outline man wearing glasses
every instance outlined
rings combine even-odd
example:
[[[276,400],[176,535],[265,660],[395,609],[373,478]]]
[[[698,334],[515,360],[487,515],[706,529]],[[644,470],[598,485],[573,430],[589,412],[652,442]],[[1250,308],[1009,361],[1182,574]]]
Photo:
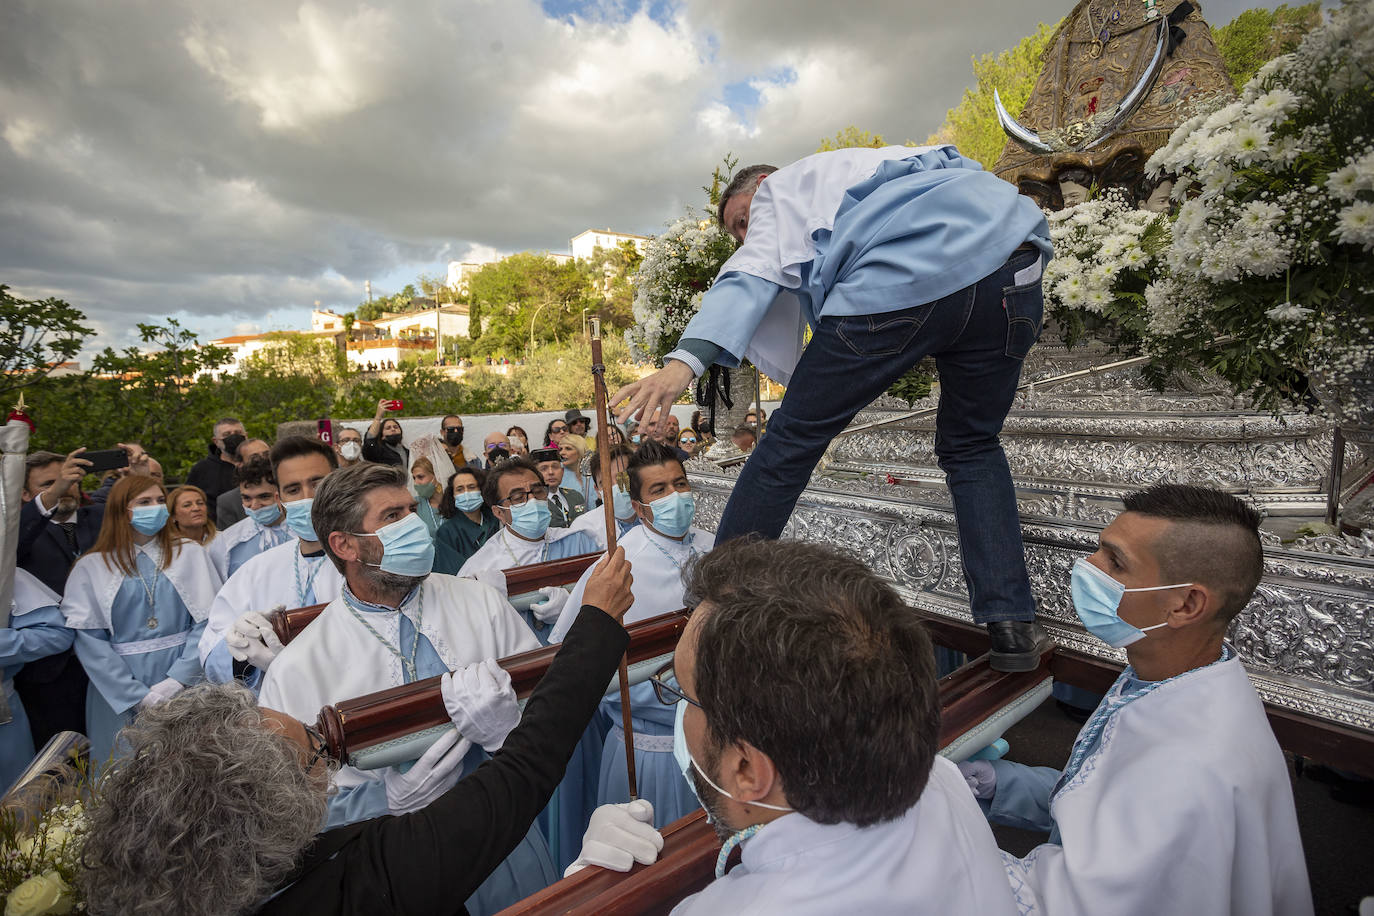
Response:
[[[826,916],[838,913],[971,914],[1002,916],[1018,913],[996,844],[956,765],[938,755],[940,711],[932,646],[923,626],[890,586],[857,560],[810,542],[735,539],[723,544],[688,568],[686,591],[695,610],[676,648],[673,670],[650,682],[675,716],[673,755],[723,840],[714,882],[676,906],[672,916],[757,912]],[[739,864],[727,869],[736,847],[742,851]]]
[[[550,527],[549,488],[530,459],[519,457],[504,461],[489,470],[482,492],[485,500],[502,527],[459,569],[459,576],[479,579],[506,594],[502,570],[599,551],[597,543],[588,533]],[[541,589],[543,597],[526,612],[526,621],[537,635],[547,634],[547,625],[557,620],[568,599],[568,591],[557,586]]]
[[[632,455],[627,465],[629,500],[640,522],[618,541],[635,576],[634,601],[625,618],[627,625],[684,607],[682,572],[694,558],[712,550],[715,536],[692,525],[695,507],[688,478],[679,459],[668,445],[649,439]],[[673,714],[655,699],[652,687],[647,682],[630,688],[638,794],[654,804],[657,827],[668,824],[699,807],[672,757]],[[629,801],[622,730],[617,723],[611,729],[602,752],[596,804]],[[549,641],[561,642],[576,620],[575,603],[581,601],[591,576],[589,571],[576,584]],[[612,724],[623,721],[619,693],[614,691],[602,701],[603,713]]]

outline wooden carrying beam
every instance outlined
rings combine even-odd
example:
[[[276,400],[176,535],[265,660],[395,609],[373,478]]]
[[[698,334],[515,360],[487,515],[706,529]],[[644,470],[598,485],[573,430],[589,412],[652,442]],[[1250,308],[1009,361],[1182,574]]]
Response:
[[[546,587],[573,583],[600,557],[601,553],[588,553],[567,558],[502,570],[506,578],[507,594],[522,594]],[[276,635],[283,645],[288,644],[310,623],[314,621],[326,607],[326,602],[304,607],[274,612],[268,615]]]
[[[318,727],[334,760],[347,761],[350,753],[410,734],[446,724],[450,721],[440,690],[440,677],[436,676],[324,707],[320,712]],[[631,664],[673,652],[688,619],[688,612],[684,609],[636,623],[627,628],[631,638],[627,654]],[[498,663],[510,673],[517,696],[523,698],[530,694],[546,672],[559,647],[555,645],[501,659]]]
[[[682,899],[706,886],[712,880],[720,841],[700,810],[671,824],[663,830],[664,846],[656,863],[650,866],[636,865],[628,874],[588,867],[502,911],[500,916],[633,916],[668,913]],[[1050,654],[1046,654],[1035,671],[1011,674],[992,671],[985,655],[939,681],[941,708],[940,747],[946,747],[1049,676]]]

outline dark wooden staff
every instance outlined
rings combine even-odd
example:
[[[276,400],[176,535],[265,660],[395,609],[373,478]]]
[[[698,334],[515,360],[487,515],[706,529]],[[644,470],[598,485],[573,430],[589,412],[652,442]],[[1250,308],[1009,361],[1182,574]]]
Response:
[[[614,510],[613,490],[615,477],[610,458],[608,395],[606,388],[599,317],[590,320],[592,367],[595,407],[597,418],[597,443],[608,557],[617,549],[617,528]],[[634,736],[630,702],[627,657],[622,657],[619,670],[619,686],[629,794],[631,800],[637,799],[637,785],[633,741]]]
[[[351,754],[369,747],[449,723],[438,676],[387,689],[327,706],[320,711],[317,726],[325,741],[330,757],[346,764]],[[688,612],[683,609],[629,625],[630,642],[626,655],[633,664],[672,653],[688,619]],[[520,699],[529,696],[547,670],[560,646],[554,645],[501,659],[498,663],[511,674],[513,688]]]

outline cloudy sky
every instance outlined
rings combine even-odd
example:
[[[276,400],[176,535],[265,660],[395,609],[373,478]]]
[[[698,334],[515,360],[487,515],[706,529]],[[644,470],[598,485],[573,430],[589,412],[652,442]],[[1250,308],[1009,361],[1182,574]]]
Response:
[[[100,332],[99,346],[131,344],[135,322],[177,317],[204,337],[305,326],[312,303],[345,311],[364,298],[364,280],[386,294],[456,258],[526,249],[566,251],[569,237],[591,226],[648,234],[703,196],[698,190],[726,150],[751,161],[790,162],[848,123],[879,132],[893,142],[927,137],[971,80],[970,56],[1002,49],[1071,8],[1072,0],[678,0],[388,0],[370,5],[349,0],[201,0],[191,3],[150,0],[2,0],[0,24],[0,281],[29,297],[59,295],[86,311]],[[1217,26],[1264,0],[1205,0],[1206,18]]]

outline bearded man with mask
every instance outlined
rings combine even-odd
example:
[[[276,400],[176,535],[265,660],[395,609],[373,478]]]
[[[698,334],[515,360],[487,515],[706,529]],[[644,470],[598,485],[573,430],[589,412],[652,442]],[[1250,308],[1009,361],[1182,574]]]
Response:
[[[1312,914],[1313,904],[1286,763],[1238,655],[1225,641],[1226,628],[1248,602],[1264,571],[1258,513],[1231,495],[1203,487],[1162,484],[1124,498],[1125,511],[1101,532],[1098,551],[1075,564],[1070,585],[1075,609],[1090,634],[1125,651],[1129,663],[1080,732],[1063,771],[1002,761],[961,763],[969,786],[994,822],[1049,832],[1049,840],[1021,859],[1007,857],[1007,875],[1025,914],[1089,914]]]
[[[674,755],[724,843],[716,862],[716,881],[674,908],[674,916],[745,912],[827,916],[838,913],[1009,916],[1017,911],[994,839],[954,764],[938,756],[939,698],[932,647],[923,625],[890,586],[860,562],[829,547],[807,542],[734,539],[696,561],[687,571],[686,595],[694,611],[677,646],[672,670],[652,679],[666,710],[675,710]],[[731,853],[738,847],[743,856],[727,874]]]
[[[460,567],[459,576],[480,579],[505,594],[503,570],[598,551],[596,541],[585,532],[571,532],[550,527],[549,488],[533,463],[527,458],[510,458],[488,470],[482,489],[484,499],[503,528],[490,538]],[[568,591],[552,585],[541,590],[544,597],[534,604],[525,619],[532,631],[539,635],[546,634],[546,625],[556,621],[567,604]]]
[[[317,439],[297,436],[281,439],[271,451],[272,471],[278,487],[288,540],[250,558],[227,579],[211,605],[208,621],[197,648],[208,680],[221,683],[237,678],[254,687],[281,647],[265,614],[275,607],[301,607],[333,600],[341,591],[343,579],[327,560],[310,516],[317,487],[336,468],[333,449]]]
[[[273,660],[262,681],[261,704],[304,720],[313,720],[322,706],[536,648],[539,643],[496,591],[477,582],[431,572],[434,548],[401,469],[368,463],[331,474],[317,489],[311,519],[332,564],[346,580],[340,595]],[[482,710],[482,720],[494,723],[477,746],[453,733],[437,742],[413,765],[366,772],[344,766],[336,776],[337,793],[329,803],[329,827],[415,810],[435,799],[499,748],[520,717],[513,695],[501,696],[496,679],[474,676],[449,679],[445,703]],[[467,904],[471,913],[492,913],[548,885],[556,876],[543,838],[534,830]]]

